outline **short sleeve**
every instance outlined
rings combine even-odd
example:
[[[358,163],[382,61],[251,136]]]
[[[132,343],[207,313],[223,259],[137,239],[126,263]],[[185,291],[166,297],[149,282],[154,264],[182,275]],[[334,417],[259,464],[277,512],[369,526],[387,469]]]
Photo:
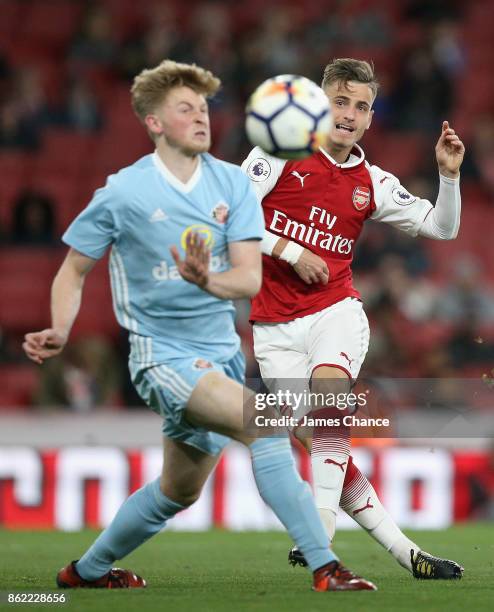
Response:
[[[241,165],[243,172],[247,175],[260,202],[275,186],[284,168],[286,161],[268,154],[259,147],[255,147]]]
[[[86,208],[76,217],[62,237],[63,242],[86,256],[99,260],[104,254],[107,248],[116,240],[118,232],[115,209],[120,196],[110,176],[104,187],[96,190],[92,199]]]
[[[226,224],[226,234],[228,243],[233,242],[252,239],[262,240],[264,233],[264,219],[262,209],[247,177],[237,167],[237,171],[234,176],[235,186],[235,194],[232,206]]]
[[[374,193],[375,209],[370,218],[374,220],[390,224],[394,227],[401,230],[414,237],[418,234],[419,229],[427,216],[433,208],[431,201],[414,196],[403,187],[397,177],[389,173],[382,171],[378,166],[370,166],[370,172]]]

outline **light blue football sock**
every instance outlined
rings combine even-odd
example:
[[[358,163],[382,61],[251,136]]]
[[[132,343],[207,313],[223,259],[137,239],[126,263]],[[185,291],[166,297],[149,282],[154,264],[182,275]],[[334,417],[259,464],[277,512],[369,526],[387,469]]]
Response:
[[[115,560],[121,559],[161,530],[169,519],[185,507],[171,500],[161,492],[158,478],[133,493],[120,508],[111,523],[99,536],[93,544],[77,563],[76,568],[79,575],[86,580],[95,580],[102,576],[110,570]]]
[[[311,570],[314,571],[337,558],[329,548],[329,539],[316,508],[313,496],[308,484],[301,479],[295,466],[288,437],[284,438],[259,438],[250,445],[254,475],[260,495],[275,513],[305,557]]]

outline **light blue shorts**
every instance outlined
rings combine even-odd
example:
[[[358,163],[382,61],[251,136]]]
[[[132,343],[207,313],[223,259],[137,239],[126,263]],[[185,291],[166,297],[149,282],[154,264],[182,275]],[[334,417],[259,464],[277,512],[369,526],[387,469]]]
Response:
[[[230,438],[190,424],[185,418],[184,411],[194,388],[202,376],[213,371],[223,372],[228,377],[242,384],[245,378],[245,359],[240,349],[228,362],[211,361],[204,357],[200,357],[196,355],[170,359],[158,365],[148,368],[142,368],[142,365],[131,361],[129,366],[133,383],[139,394],[150,408],[164,418],[162,431],[164,435],[170,438],[179,440],[213,456],[219,454],[231,440]]]

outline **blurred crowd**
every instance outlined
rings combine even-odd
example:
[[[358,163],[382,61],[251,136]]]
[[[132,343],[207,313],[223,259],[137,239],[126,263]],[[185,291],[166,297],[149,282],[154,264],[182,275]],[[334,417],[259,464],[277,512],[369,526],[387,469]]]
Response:
[[[469,6],[458,0],[403,0],[307,0],[301,2],[251,0],[248,4],[229,1],[155,2],[56,0],[62,8],[70,6],[67,35],[53,34],[57,41],[38,63],[34,54],[19,62],[14,41],[0,47],[0,156],[21,153],[43,156],[44,135],[54,130],[89,135],[102,142],[110,132],[115,109],[113,92],[126,92],[136,73],[167,58],[200,64],[221,77],[224,87],[211,105],[215,155],[239,163],[250,149],[243,132],[243,109],[248,95],[263,79],[281,73],[298,73],[319,81],[324,66],[332,57],[351,56],[374,61],[381,85],[373,126],[362,143],[371,162],[398,174],[405,186],[415,194],[435,200],[438,176],[432,151],[443,119],[450,118],[468,147],[462,177],[465,226],[453,245],[430,245],[427,241],[412,239],[382,224],[369,223],[358,246],[354,264],[356,286],[361,290],[371,324],[371,346],[363,369],[366,376],[460,377],[488,375],[494,364],[494,310],[493,259],[487,239],[476,239],[484,230],[474,224],[480,219],[493,220],[494,174],[494,83],[482,84],[483,100],[476,91],[469,91],[474,100],[466,103],[465,89],[473,83],[472,72],[482,69],[482,43],[487,50],[491,39],[483,39],[480,30],[472,31],[478,5],[489,6],[482,0]],[[137,404],[125,371],[125,338],[88,337],[78,340],[63,357],[43,367],[31,401],[44,405],[63,404],[82,411],[100,404]],[[55,248],[60,246],[57,216],[61,203],[40,187],[31,184],[5,200],[0,188],[0,206],[9,213],[0,215],[0,245]],[[22,363],[18,337],[0,321],[0,361]],[[238,304],[238,326],[248,358],[248,376],[257,375],[251,345],[247,303]],[[8,0],[14,12],[20,1]],[[21,2],[32,7],[39,1]]]

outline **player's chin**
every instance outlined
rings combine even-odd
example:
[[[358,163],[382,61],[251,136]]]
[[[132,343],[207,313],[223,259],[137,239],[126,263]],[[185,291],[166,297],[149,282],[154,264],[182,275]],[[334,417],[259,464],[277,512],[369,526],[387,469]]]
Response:
[[[209,140],[206,145],[206,143],[200,146],[197,146],[196,149],[197,153],[204,153],[208,151],[210,151],[209,150],[211,146],[211,142]]]
[[[210,148],[211,144],[210,138],[196,139],[184,148],[183,146],[183,151],[186,155],[193,156],[207,152]]]

